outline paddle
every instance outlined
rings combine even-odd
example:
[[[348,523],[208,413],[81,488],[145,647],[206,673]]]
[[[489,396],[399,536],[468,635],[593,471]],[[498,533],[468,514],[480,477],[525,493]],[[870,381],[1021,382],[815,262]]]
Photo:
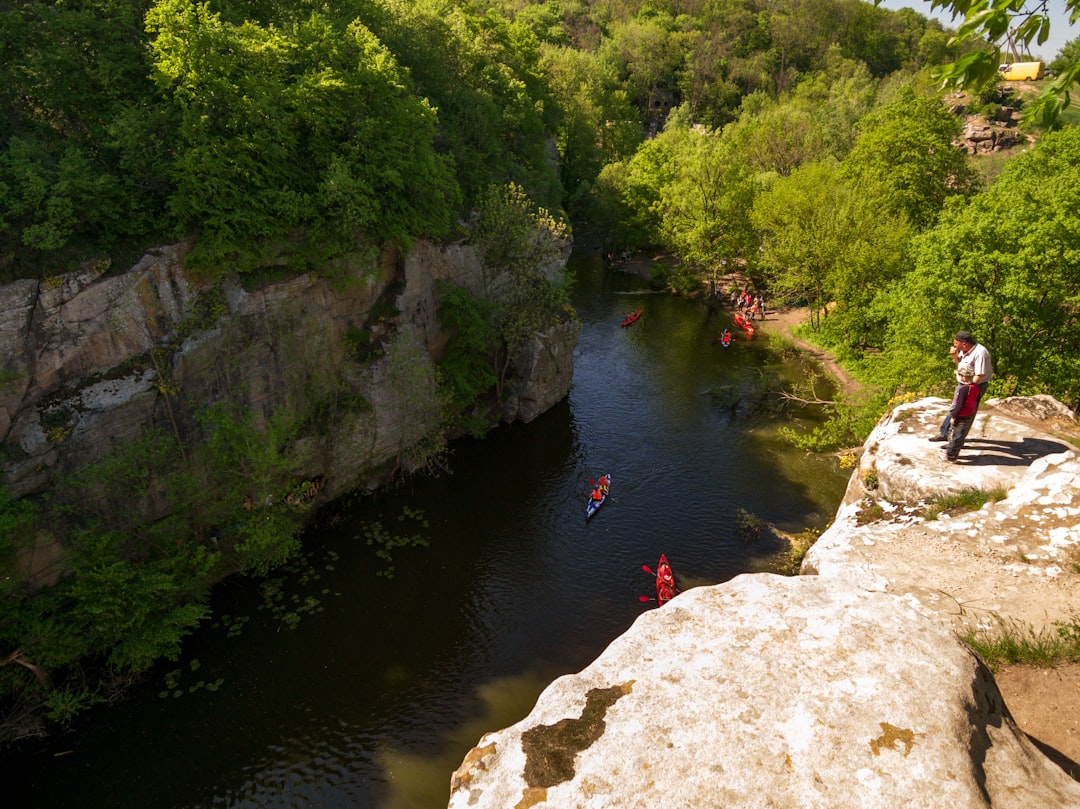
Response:
[[[657,600],[650,595],[638,595],[636,600],[644,604],[655,601]],[[642,565],[642,569],[650,576],[656,576],[652,570],[652,568],[647,565]]]

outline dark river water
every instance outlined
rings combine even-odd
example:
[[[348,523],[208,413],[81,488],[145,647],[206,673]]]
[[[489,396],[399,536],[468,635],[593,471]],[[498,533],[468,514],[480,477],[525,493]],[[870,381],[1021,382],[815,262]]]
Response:
[[[357,495],[328,507],[305,539],[303,557],[267,582],[235,580],[218,587],[213,602],[218,621],[189,639],[178,662],[164,665],[120,704],[96,709],[73,732],[2,760],[4,805],[15,807],[360,807],[364,809],[440,809],[447,805],[450,775],[482,734],[522,719],[552,678],[583,668],[647,609],[654,581],[642,568],[666,553],[681,589],[721,582],[743,572],[770,569],[772,548],[738,529],[741,511],[791,531],[823,527],[832,519],[849,476],[831,456],[812,456],[779,440],[780,426],[812,426],[814,414],[781,407],[764,391],[808,374],[801,360],[770,348],[767,333],[724,349],[713,341],[730,317],[696,302],[649,291],[642,278],[605,269],[593,256],[574,254],[575,304],[583,323],[569,398],[531,423],[498,428],[485,439],[455,442],[446,475],[414,480],[389,493]],[[611,497],[587,525],[583,517],[590,479],[611,474]],[[622,315],[641,304],[645,313],[631,329],[619,328]]]

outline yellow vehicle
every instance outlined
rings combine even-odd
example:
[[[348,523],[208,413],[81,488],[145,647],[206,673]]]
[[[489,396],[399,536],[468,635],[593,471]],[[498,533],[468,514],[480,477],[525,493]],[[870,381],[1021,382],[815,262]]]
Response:
[[[1045,74],[1043,62],[1039,61],[1034,61],[1030,62],[1017,62],[1002,64],[998,69],[1001,78],[1007,81],[1025,80],[1032,81],[1043,78]]]

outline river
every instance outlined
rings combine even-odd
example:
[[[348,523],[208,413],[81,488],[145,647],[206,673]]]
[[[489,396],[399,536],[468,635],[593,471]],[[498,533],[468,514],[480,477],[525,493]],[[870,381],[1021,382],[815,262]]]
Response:
[[[482,734],[522,719],[550,680],[585,666],[645,610],[656,608],[649,568],[665,552],[681,589],[721,582],[741,573],[769,569],[775,547],[740,530],[748,514],[792,532],[825,527],[836,511],[849,475],[832,456],[807,454],[778,439],[780,426],[812,427],[817,413],[782,404],[771,390],[807,375],[805,360],[770,347],[767,332],[724,349],[713,341],[729,317],[698,302],[650,291],[643,278],[606,269],[594,255],[574,253],[574,303],[583,323],[568,399],[527,425],[501,427],[482,440],[456,441],[444,475],[413,479],[393,491],[351,496],[328,507],[305,538],[303,557],[265,582],[241,578],[218,586],[212,601],[217,619],[186,641],[180,660],[160,666],[121,703],[91,710],[73,731],[2,759],[5,803],[30,809],[85,807],[336,807],[354,809],[440,809],[447,804],[449,776]],[[592,478],[612,475],[611,497],[587,525],[583,513]],[[619,328],[622,315],[640,305],[645,313],[632,328]]]

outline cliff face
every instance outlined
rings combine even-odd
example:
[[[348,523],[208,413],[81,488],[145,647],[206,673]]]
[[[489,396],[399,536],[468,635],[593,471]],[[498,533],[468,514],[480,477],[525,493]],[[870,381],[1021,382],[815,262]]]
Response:
[[[183,272],[184,244],[172,245],[152,251],[127,272],[115,275],[98,266],[43,281],[19,281],[0,288],[0,481],[16,496],[41,494],[71,473],[156,429],[193,446],[203,433],[200,417],[210,407],[225,400],[251,413],[257,430],[289,426],[290,471],[297,480],[320,479],[325,498],[377,480],[390,467],[407,469],[418,462],[416,446],[442,427],[434,369],[447,341],[438,323],[436,282],[444,279],[483,296],[487,284],[476,249],[470,246],[419,244],[406,254],[357,255],[319,275],[308,274],[247,289],[234,277],[219,285],[200,284]],[[572,354],[580,324],[571,321],[541,336],[516,361],[504,418],[528,421],[567,395],[572,374]],[[552,277],[563,270],[569,247],[563,244],[560,259],[544,270]],[[140,505],[165,515],[173,505],[164,501]]]
[[[524,721],[482,737],[452,778],[449,807],[529,807],[765,806],[795,809],[870,809],[890,807],[1080,808],[1080,785],[1049,760],[1017,727],[990,672],[955,634],[957,627],[996,627],[999,620],[1047,631],[1055,621],[1080,616],[1080,428],[1073,414],[1048,396],[987,401],[976,419],[959,464],[946,464],[927,437],[935,433],[949,403],[933,398],[899,406],[884,417],[867,441],[835,522],[808,554],[800,577],[748,574],[719,585],[690,589],[661,608],[646,612],[585,670],[552,682]],[[934,513],[941,497],[973,489],[994,493],[978,510]]]

